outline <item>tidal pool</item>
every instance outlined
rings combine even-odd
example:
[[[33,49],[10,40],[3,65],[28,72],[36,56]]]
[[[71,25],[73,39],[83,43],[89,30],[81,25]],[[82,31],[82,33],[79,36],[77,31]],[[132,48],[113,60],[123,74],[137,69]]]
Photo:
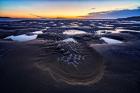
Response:
[[[23,35],[18,35],[16,36],[12,35],[5,38],[6,39],[10,39],[14,41],[24,42],[27,41],[33,40],[37,38],[37,35],[31,35],[21,34]]]
[[[132,30],[120,28],[118,28],[113,32],[119,33],[124,31],[131,32],[135,32],[140,33],[140,31]]]
[[[116,44],[123,43],[123,42],[118,40],[105,37],[102,37],[99,39],[103,40],[108,44]]]
[[[102,35],[110,33],[115,33],[128,32],[135,32],[140,33],[140,31],[132,30],[121,28],[117,28],[114,30],[100,30],[96,31],[97,36],[98,35]]]
[[[43,34],[43,31],[36,31],[31,33],[38,35],[39,34]]]
[[[87,32],[79,30],[67,30],[63,32],[63,34],[68,35],[74,35],[83,34],[87,34]]]

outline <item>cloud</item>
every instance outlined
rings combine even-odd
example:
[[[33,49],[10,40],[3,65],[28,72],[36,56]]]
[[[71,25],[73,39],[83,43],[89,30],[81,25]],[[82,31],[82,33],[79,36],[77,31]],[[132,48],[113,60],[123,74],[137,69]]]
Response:
[[[134,16],[140,16],[140,7],[135,8],[137,9],[129,9],[117,10],[111,11],[97,12],[93,12],[89,13],[86,17],[85,15],[84,18],[88,18],[99,19],[110,19],[114,18],[112,19],[117,18],[122,18]]]

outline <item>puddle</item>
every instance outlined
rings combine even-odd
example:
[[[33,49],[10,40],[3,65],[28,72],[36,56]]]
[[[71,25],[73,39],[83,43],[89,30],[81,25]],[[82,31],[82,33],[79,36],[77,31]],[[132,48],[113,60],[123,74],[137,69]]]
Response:
[[[49,29],[51,27],[46,27],[46,29]]]
[[[120,21],[122,22],[118,22],[121,24],[140,24],[140,21]]]
[[[112,30],[98,30],[98,32],[97,30],[95,34],[98,35],[103,35],[108,33],[112,33]]]
[[[38,35],[39,34],[43,34],[43,32],[41,31],[36,31],[31,33]]]
[[[60,23],[62,25],[65,23]]]
[[[70,23],[69,27],[79,27],[78,22],[73,22],[71,23]]]
[[[135,32],[140,33],[140,31],[132,30],[119,28],[120,29],[117,29],[113,32],[119,33],[124,31],[131,32]]]
[[[57,24],[53,24],[52,26],[57,26]]]
[[[16,36],[12,35],[5,38],[6,39],[10,39],[14,41],[24,42],[27,41],[33,40],[37,38],[37,35],[31,35],[21,34],[23,35],[18,35]]]
[[[53,24],[55,22],[51,21],[49,23]]]
[[[130,21],[134,24],[140,24],[140,21]]]
[[[63,25],[60,27],[65,28],[68,26]]]
[[[113,27],[109,26],[96,26],[100,29],[113,29]]]
[[[78,43],[75,39],[71,38],[66,38],[68,39],[64,39],[63,42],[71,42]]]
[[[79,30],[67,30],[63,32],[63,34],[68,35],[74,35],[83,34],[87,34],[87,32]]]
[[[123,43],[123,42],[118,40],[105,37],[102,37],[99,39],[103,40],[108,44],[116,44]]]
[[[115,30],[100,30],[96,31],[97,36],[98,35],[102,35],[110,33],[115,33],[128,32],[135,32],[140,33],[140,31],[132,30],[120,28],[116,28]]]

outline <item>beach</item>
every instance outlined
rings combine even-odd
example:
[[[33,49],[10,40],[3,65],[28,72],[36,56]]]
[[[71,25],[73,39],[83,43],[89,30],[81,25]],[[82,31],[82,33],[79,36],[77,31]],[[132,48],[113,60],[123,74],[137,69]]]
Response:
[[[124,31],[120,30],[121,25],[117,24],[117,20],[96,20],[81,20],[83,21],[75,20],[39,20],[25,20],[27,21],[1,22],[2,26],[0,29],[0,76],[1,88],[4,93],[47,93],[52,92],[56,93],[60,92],[64,93],[66,92],[70,93],[72,92],[91,93],[95,92],[100,93],[138,93],[140,92],[139,86],[140,80],[139,81],[140,75],[140,58],[140,44],[139,31],[137,27],[136,32],[129,29]],[[140,24],[134,23],[130,25],[134,28]],[[128,27],[128,24],[126,24],[122,27]],[[95,26],[91,26],[94,22]]]

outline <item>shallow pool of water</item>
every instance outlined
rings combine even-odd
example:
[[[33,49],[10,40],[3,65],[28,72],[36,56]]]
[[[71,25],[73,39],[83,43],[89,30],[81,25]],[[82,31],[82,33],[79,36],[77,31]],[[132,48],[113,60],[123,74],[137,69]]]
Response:
[[[27,41],[33,40],[37,38],[37,35],[31,35],[21,34],[23,35],[18,35],[16,36],[12,35],[5,38],[6,39],[10,39],[14,41],[24,42]]]
[[[119,33],[127,31],[128,32],[135,32],[140,33],[140,31],[132,30],[121,28],[117,28],[114,30],[100,30],[96,31],[97,36],[98,35],[102,35],[110,33]]]
[[[68,35],[74,35],[83,34],[87,34],[87,32],[79,30],[67,30],[63,32],[63,34]]]
[[[105,37],[101,37],[100,39],[105,41],[103,42],[106,42],[108,44],[116,44],[123,43],[123,42],[118,40]]]
[[[119,33],[124,31],[131,32],[135,32],[140,33],[140,31],[132,30],[120,28],[117,29],[113,32]]]
[[[43,31],[36,31],[31,33],[38,35],[39,34],[43,34]]]

